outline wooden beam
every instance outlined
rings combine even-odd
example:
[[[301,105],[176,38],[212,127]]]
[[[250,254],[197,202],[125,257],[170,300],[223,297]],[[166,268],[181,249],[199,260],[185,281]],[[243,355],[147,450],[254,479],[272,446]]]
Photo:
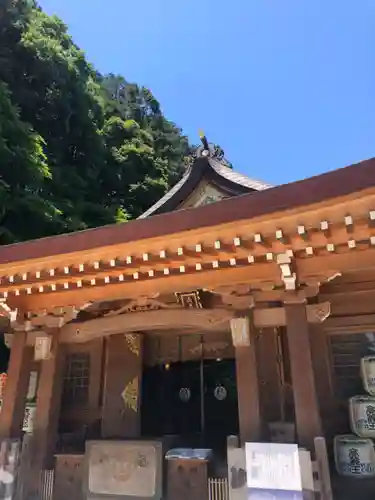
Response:
[[[363,314],[363,315],[332,317],[328,318],[324,324],[324,330],[331,335],[333,334],[352,333],[362,333],[367,330],[375,329],[375,314]]]
[[[79,323],[71,323],[60,329],[60,343],[82,343],[100,337],[105,337],[119,333],[141,331],[170,330],[174,328],[181,330],[193,328],[204,331],[211,330],[229,322],[235,312],[225,309],[174,309],[166,310],[159,310],[131,313],[114,316],[107,316]],[[281,307],[274,308],[254,309],[253,314],[253,320],[256,328],[276,327],[286,325],[286,316],[285,309]],[[308,321],[312,323],[320,323],[329,315],[330,307],[328,302],[306,306]],[[37,332],[28,332],[28,344],[33,345]]]
[[[375,267],[375,248],[368,248],[364,250],[347,251],[342,253],[334,253],[327,255],[313,257],[309,257],[296,259],[296,264],[297,274],[300,282],[303,282],[311,276],[316,276],[324,272],[331,271],[332,273],[339,272],[344,272],[346,273],[359,271],[367,269],[371,269]]]
[[[84,342],[99,337],[107,337],[119,333],[129,333],[139,331],[149,331],[175,328],[177,329],[182,328],[193,327],[197,330],[211,330],[224,323],[228,323],[234,313],[223,309],[210,310],[208,309],[200,309],[194,310],[192,309],[180,310],[173,309],[168,311],[162,310],[125,314],[117,316],[110,316],[87,321],[82,323],[72,323],[62,328],[60,332],[60,341],[64,343],[77,342]],[[32,339],[32,331],[30,336]]]
[[[114,227],[99,228],[73,235],[64,235],[41,241],[26,242],[22,244],[22,249],[16,249],[30,256],[27,260],[12,262],[8,259],[0,264],[0,268],[4,273],[21,274],[29,271],[31,267],[36,270],[47,267],[54,268],[83,263],[116,258],[116,256],[158,252],[163,249],[169,250],[181,246],[191,246],[197,243],[212,245],[216,240],[231,241],[233,237],[259,233],[267,235],[275,235],[275,229],[281,228],[285,234],[295,234],[299,225],[303,224],[309,233],[314,232],[319,233],[319,222],[325,219],[330,220],[330,226],[343,226],[343,217],[350,213],[356,227],[363,220],[368,217],[368,212],[374,205],[374,188],[369,188],[358,193],[336,198],[332,204],[332,199],[291,210],[286,210],[270,213],[254,218],[237,220],[220,224],[199,227],[191,228],[196,214],[187,212],[185,219],[188,223],[186,229],[156,237],[145,237],[144,229],[139,225],[130,240],[124,241],[120,228],[117,228],[118,236],[112,241],[101,245],[98,239],[95,244],[95,234],[101,235],[114,232]],[[53,254],[49,255],[48,245],[50,241],[55,243],[60,238],[60,253],[56,253],[56,247]],[[73,252],[71,244],[72,240],[79,243]],[[92,245],[87,245],[87,239],[92,240]],[[42,247],[40,253],[35,247]],[[147,221],[139,221],[143,224]],[[43,252],[43,242],[45,248]]]
[[[337,316],[342,316],[371,314],[375,312],[375,290],[364,291],[351,293],[341,295],[341,294],[326,295],[326,294],[318,299],[326,300],[330,300],[331,305],[332,315]]]
[[[257,328],[269,328],[287,325],[286,311],[284,307],[277,307],[273,308],[254,308],[254,323]],[[307,319],[309,323],[320,323],[328,317],[330,313],[330,302],[321,302],[323,303],[307,305],[306,309],[307,311]]]
[[[261,264],[216,270],[212,270],[181,274],[142,280],[136,280],[115,284],[109,284],[102,286],[85,287],[77,289],[70,289],[63,292],[33,294],[28,296],[13,296],[8,298],[8,304],[20,307],[26,311],[33,311],[55,307],[72,305],[79,306],[88,302],[129,298],[135,298],[141,296],[149,296],[155,293],[174,293],[210,287],[215,288],[219,286],[240,283],[260,283],[264,281],[272,281],[278,283],[280,280],[276,263],[263,263]]]

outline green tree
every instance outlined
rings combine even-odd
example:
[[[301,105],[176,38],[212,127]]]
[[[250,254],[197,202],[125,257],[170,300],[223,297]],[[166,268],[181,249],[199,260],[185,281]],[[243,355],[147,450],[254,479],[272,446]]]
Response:
[[[164,117],[159,103],[149,90],[129,82],[120,75],[102,75],[88,63],[83,52],[74,44],[64,23],[55,16],[48,16],[31,0],[0,0],[0,81],[10,90],[2,100],[14,110],[19,126],[26,127],[28,135],[39,148],[39,155],[29,159],[30,165],[36,163],[47,172],[39,182],[38,187],[30,187],[39,203],[39,212],[45,222],[23,228],[21,221],[19,229],[8,234],[7,240],[36,237],[124,221],[137,216],[155,202],[181,175],[186,157],[190,151],[188,142],[178,127]],[[10,219],[9,203],[0,197],[0,210],[4,219]],[[8,181],[8,190],[16,189],[17,177]],[[8,147],[16,148],[17,140],[8,137]],[[23,172],[27,162],[19,159],[18,170]],[[28,192],[30,186],[25,184],[21,189]]]
[[[28,238],[33,238],[36,227],[41,235],[48,234],[50,225],[57,231],[61,228],[60,213],[52,203],[45,199],[44,194],[45,183],[51,176],[43,149],[44,142],[40,135],[36,134],[29,125],[21,121],[18,111],[11,102],[9,93],[4,84],[0,82],[0,220],[0,245]]]

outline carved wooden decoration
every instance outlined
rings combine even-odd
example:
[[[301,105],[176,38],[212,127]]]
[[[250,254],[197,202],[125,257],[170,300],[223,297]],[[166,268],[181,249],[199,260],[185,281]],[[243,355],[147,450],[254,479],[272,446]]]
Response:
[[[189,349],[189,353],[196,356],[201,355],[203,349],[205,353],[212,353],[218,356],[222,352],[226,350],[229,346],[230,345],[226,342],[222,341],[218,341],[216,342],[212,342],[201,344]]]
[[[138,412],[139,385],[138,375],[133,380],[128,383],[121,395],[124,401],[125,405],[136,413]]]
[[[153,311],[175,308],[180,307],[176,304],[166,304],[153,298],[142,297],[137,300],[133,300],[129,302],[125,305],[119,309],[111,311],[104,315],[106,317],[117,316],[123,314],[135,313]]]
[[[249,317],[243,317],[239,318],[231,318],[230,325],[232,336],[233,345],[236,347],[242,347],[250,345],[250,322]]]
[[[127,344],[130,351],[137,356],[141,355],[140,354],[140,339],[139,335],[131,334],[125,334],[125,339]]]
[[[200,296],[199,291],[191,291],[193,292],[180,293],[176,293],[176,297],[178,302],[184,307],[187,308],[191,308],[198,309],[202,308],[202,305]]]
[[[326,320],[329,316],[331,312],[331,307],[330,302],[326,301],[328,302],[324,302],[312,305],[308,305],[307,308],[307,318],[309,323],[320,323]]]

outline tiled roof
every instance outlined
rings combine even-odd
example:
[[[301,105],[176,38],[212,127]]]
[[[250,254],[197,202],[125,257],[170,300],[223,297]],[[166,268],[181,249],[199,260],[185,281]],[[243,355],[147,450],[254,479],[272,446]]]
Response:
[[[167,193],[146,211],[137,218],[141,219],[150,216],[160,208],[173,196],[179,191],[188,179],[190,175],[192,169],[193,168],[189,167],[183,176]]]
[[[233,170],[219,161],[212,158],[206,158],[205,161],[210,169],[210,167],[219,177],[219,181],[220,183],[220,178],[226,181],[226,185],[230,184],[233,191],[236,191],[236,186],[242,189],[237,194],[243,194],[248,191],[260,191],[272,187],[271,185],[245,176]],[[154,214],[163,212],[162,207],[174,197],[180,191],[190,178],[195,170],[199,168],[196,161],[193,166],[188,168],[186,172],[180,180],[166,194],[139,217],[141,219],[146,218]],[[196,177],[196,181],[194,186],[195,188],[204,176],[204,172],[201,168],[201,175]]]
[[[173,211],[151,218],[106,226],[88,230],[8,245],[0,246],[0,264],[54,256],[61,254],[86,251],[95,248],[143,240],[148,238],[165,237],[172,234],[210,226],[235,222],[239,223],[243,220],[268,215],[285,210],[298,209],[327,200],[332,200],[356,193],[361,197],[361,192],[375,187],[375,157],[353,165],[299,181],[231,198],[190,210]]]
[[[256,180],[239,173],[229,168],[218,161],[214,159],[208,159],[211,166],[219,175],[228,180],[232,182],[241,186],[247,187],[252,190],[259,191],[273,187],[273,186],[262,181]]]

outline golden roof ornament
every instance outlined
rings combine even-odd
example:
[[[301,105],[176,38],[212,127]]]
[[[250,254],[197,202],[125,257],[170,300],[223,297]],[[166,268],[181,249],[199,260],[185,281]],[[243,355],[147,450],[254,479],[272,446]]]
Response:
[[[205,134],[202,130],[199,130],[199,136],[202,144],[197,148],[195,156],[198,158],[201,157],[208,157],[214,159],[218,161],[222,164],[226,166],[230,167],[229,162],[225,158],[223,149],[213,143],[209,143]]]

